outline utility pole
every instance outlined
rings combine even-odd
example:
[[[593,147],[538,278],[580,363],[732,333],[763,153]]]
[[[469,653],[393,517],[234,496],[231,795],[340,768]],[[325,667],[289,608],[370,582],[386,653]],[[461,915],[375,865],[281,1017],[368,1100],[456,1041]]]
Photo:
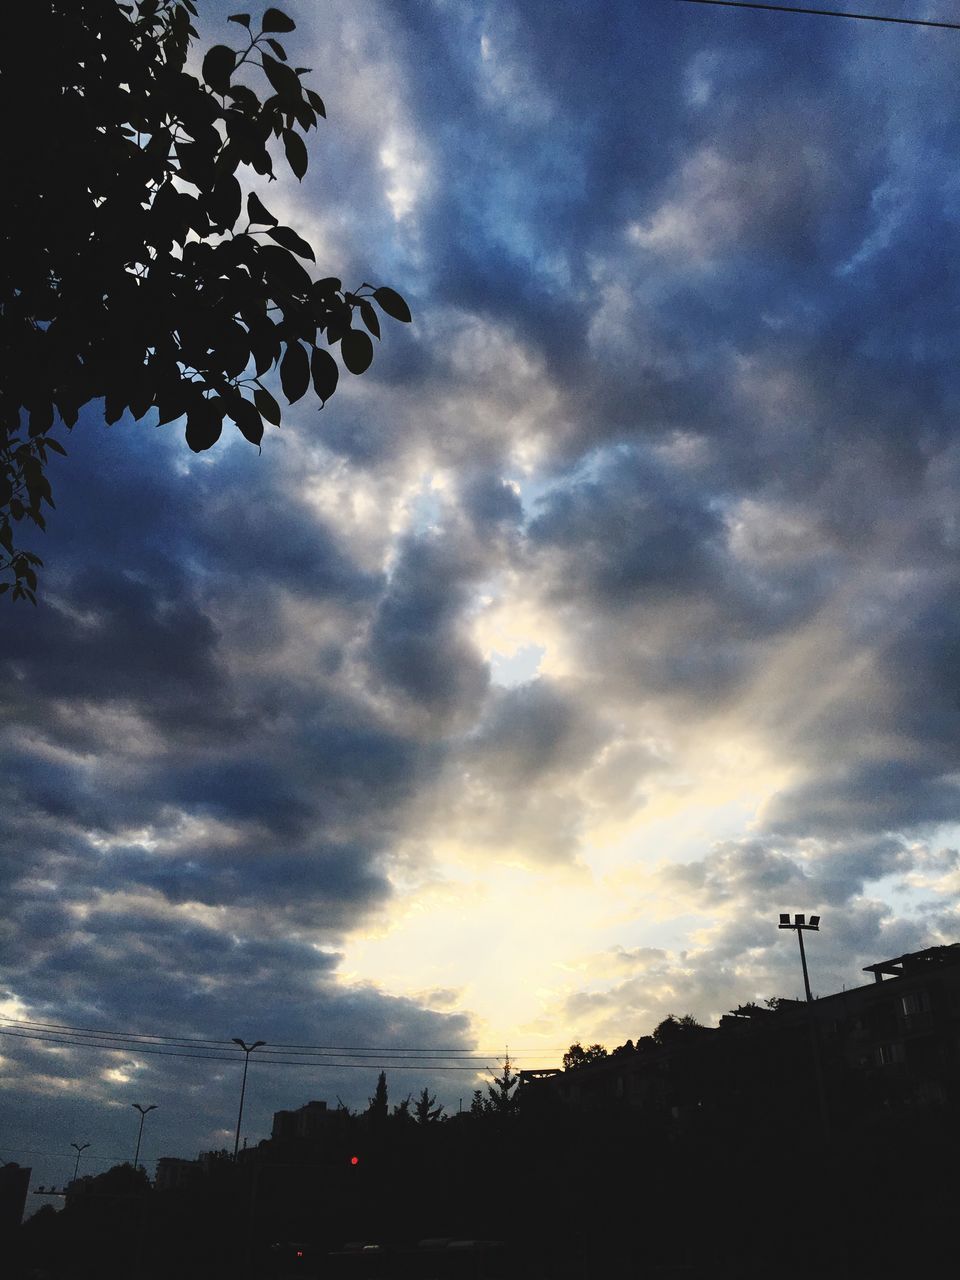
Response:
[[[146,1107],[144,1107],[139,1104],[131,1104],[140,1114],[139,1128],[134,1163],[134,1169],[138,1168],[139,1160],[139,1156],[145,1116],[148,1112],[158,1108],[156,1104],[152,1104]]]
[[[234,1157],[235,1162],[238,1155],[247,1073],[250,1054],[257,1048],[262,1046],[267,1042],[259,1040],[248,1046],[242,1039],[234,1037],[233,1042],[243,1050],[245,1057],[235,1142]]]

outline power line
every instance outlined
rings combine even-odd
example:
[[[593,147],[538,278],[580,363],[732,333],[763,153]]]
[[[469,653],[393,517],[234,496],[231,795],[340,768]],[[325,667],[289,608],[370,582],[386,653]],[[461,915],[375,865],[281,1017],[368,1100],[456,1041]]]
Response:
[[[239,1054],[232,1040],[121,1031],[111,1031],[45,1021],[0,1017],[0,1032],[5,1027],[22,1032],[41,1032],[45,1035],[85,1036],[122,1042],[121,1048],[140,1048],[144,1052],[152,1045],[164,1048],[205,1049],[211,1053],[226,1051],[229,1056],[222,1060],[234,1060]],[[418,1048],[378,1045],[324,1045],[312,1043],[270,1042],[257,1056],[293,1052],[322,1056],[341,1055],[398,1058],[449,1057],[486,1061],[490,1058],[502,1056],[500,1050],[488,1052],[454,1047]],[[539,1049],[512,1053],[513,1058],[554,1056],[563,1050]]]
[[[45,1156],[59,1159],[63,1157],[63,1152],[59,1149],[49,1148],[37,1149],[6,1145],[3,1149],[9,1152],[14,1152],[20,1155]],[[86,1164],[91,1161],[102,1163],[121,1163],[129,1160],[129,1154],[112,1156],[85,1154],[83,1159]]]
[[[311,1067],[331,1067],[347,1069],[368,1070],[378,1065],[382,1068],[388,1066],[393,1070],[448,1071],[467,1071],[475,1073],[484,1070],[490,1070],[500,1055],[495,1054],[470,1060],[469,1065],[438,1062],[423,1058],[408,1062],[380,1053],[359,1061],[330,1060],[333,1055],[323,1057],[319,1054],[308,1058],[291,1058],[279,1056],[258,1056],[257,1061],[264,1065],[277,1065]],[[7,1027],[0,1027],[0,1035],[79,1049],[92,1049],[104,1052],[133,1053],[154,1056],[162,1056],[218,1062],[237,1063],[240,1054],[194,1053],[176,1049],[166,1049],[142,1044],[94,1042],[63,1036],[55,1036],[35,1031],[13,1030]]]
[[[0,1028],[0,1035],[76,1048],[91,1049],[107,1052],[136,1052],[146,1055],[234,1063],[238,1061],[238,1055],[202,1054],[137,1046],[86,1042],[73,1039],[43,1036],[38,1033],[20,1032]],[[362,1062],[352,1062],[336,1060],[296,1059],[277,1057],[263,1057],[256,1060],[262,1065],[279,1065],[313,1067],[332,1067],[348,1069],[368,1070],[377,1065],[390,1066],[391,1070],[468,1071],[475,1073],[485,1067],[479,1060],[476,1065],[449,1065],[427,1061],[419,1061],[415,1064],[385,1059],[373,1059]],[[484,1060],[486,1067],[490,1068],[490,1060]]]
[[[746,0],[676,0],[682,3],[693,3],[736,8],[834,17],[876,22],[956,30],[960,30],[960,24],[943,21],[918,19],[863,13],[755,2]]]

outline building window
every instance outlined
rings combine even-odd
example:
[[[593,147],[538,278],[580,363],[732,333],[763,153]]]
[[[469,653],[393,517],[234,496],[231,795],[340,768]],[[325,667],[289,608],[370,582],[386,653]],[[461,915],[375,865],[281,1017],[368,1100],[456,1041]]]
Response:
[[[917,991],[903,996],[900,1001],[902,1014],[908,1018],[931,1013],[931,1003],[928,991]]]
[[[882,1066],[903,1063],[905,1059],[904,1046],[898,1042],[892,1042],[894,1043],[884,1044],[877,1047],[877,1064]]]

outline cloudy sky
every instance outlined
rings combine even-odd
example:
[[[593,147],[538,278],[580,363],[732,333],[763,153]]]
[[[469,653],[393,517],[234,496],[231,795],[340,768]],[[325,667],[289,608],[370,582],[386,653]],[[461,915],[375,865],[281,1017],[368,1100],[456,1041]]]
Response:
[[[453,1111],[477,1083],[472,1069],[442,1072],[456,1050],[553,1066],[572,1039],[620,1044],[673,1011],[711,1020],[743,1001],[802,990],[794,941],[775,927],[779,910],[821,911],[824,931],[808,947],[815,992],[863,982],[862,965],[960,936],[960,609],[959,33],[645,0],[590,5],[568,0],[287,0],[299,30],[287,43],[328,105],[306,180],[270,190],[269,205],[315,244],[319,274],[391,284],[409,299],[415,323],[387,326],[371,371],[342,385],[322,414],[303,399],[256,452],[238,436],[193,456],[177,424],[79,422],[53,475],[58,507],[38,548],[47,563],[40,606],[2,609],[1,1013],[5,1019],[184,1038],[370,1048],[359,1066],[252,1064],[245,1133],[265,1136],[272,1111],[319,1097],[362,1106],[386,1065],[393,1102],[429,1083]],[[0,1036],[0,1158],[30,1163],[47,1184],[72,1173],[71,1141],[90,1141],[90,1170],[133,1155],[135,1102],[160,1104],[148,1121],[144,1159],[232,1144],[240,1064],[102,1050]],[[876,12],[956,18],[954,0],[875,0]],[[229,39],[228,6],[203,4],[209,41]],[[401,1072],[397,1050],[449,1052]]]

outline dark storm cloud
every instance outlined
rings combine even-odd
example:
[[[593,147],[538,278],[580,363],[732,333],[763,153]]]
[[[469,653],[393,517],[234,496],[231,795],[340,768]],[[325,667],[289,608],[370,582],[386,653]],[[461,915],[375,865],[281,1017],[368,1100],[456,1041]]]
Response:
[[[765,817],[766,824],[771,830],[825,835],[888,830],[918,830],[956,820],[960,815],[960,788],[953,778],[938,776],[938,770],[916,765],[904,757],[875,762],[839,763],[804,785],[790,790],[776,798]]]
[[[723,526],[717,514],[709,510],[701,492],[685,491],[675,478],[634,451],[622,449],[603,459],[596,476],[576,481],[559,488],[544,501],[544,509],[530,525],[529,536],[533,547],[560,551],[556,589],[583,599],[583,595],[612,610],[641,598],[652,603],[676,593],[695,593],[706,585],[715,557],[712,548]]]
[[[436,531],[410,537],[400,546],[398,560],[373,622],[369,651],[375,674],[423,709],[447,718],[458,713],[475,714],[487,689],[489,670],[464,631],[464,613],[470,599],[468,591],[477,568],[453,534]]]
[[[846,907],[849,901],[862,895],[867,884],[911,868],[915,854],[895,837],[878,837],[821,844],[755,839],[725,842],[700,861],[674,864],[661,870],[659,877],[665,886],[679,888],[701,907],[738,903],[759,912],[775,901],[807,902],[812,906]]]
[[[465,849],[502,855],[505,849],[526,860],[563,865],[577,858],[584,819],[584,784],[602,794],[607,779],[596,772],[611,736],[611,728],[592,706],[589,692],[577,683],[540,677],[512,688],[492,688],[483,713],[467,733],[449,743],[445,766],[425,796],[420,821],[440,838],[459,840]],[[623,763],[628,778],[616,794],[635,786],[649,762],[631,757]],[[602,761],[608,771],[617,772],[616,750]]]
[[[486,715],[466,745],[465,765],[473,773],[478,770],[499,790],[504,787],[521,790],[578,772],[593,756],[605,736],[590,710],[573,690],[543,678],[511,689],[497,690],[492,698]]]
[[[471,517],[478,529],[501,526],[515,527],[520,524],[523,514],[522,502],[515,489],[500,477],[489,473],[475,476],[464,485],[461,499],[465,513]]]

